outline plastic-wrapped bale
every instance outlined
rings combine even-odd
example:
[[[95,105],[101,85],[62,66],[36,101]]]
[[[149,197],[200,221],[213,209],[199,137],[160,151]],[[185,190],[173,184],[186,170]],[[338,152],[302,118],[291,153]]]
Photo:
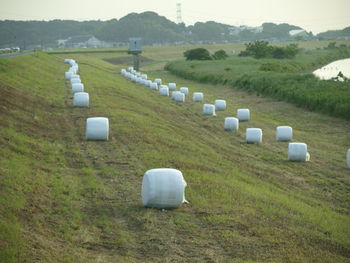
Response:
[[[158,84],[156,82],[152,82],[150,85],[150,89],[153,90],[158,90]]]
[[[78,74],[78,70],[79,69],[72,67],[71,68],[70,67],[68,71],[75,75]]]
[[[215,105],[211,104],[204,104],[203,107],[203,114],[205,115],[216,116],[215,109]]]
[[[189,92],[189,89],[186,87],[181,87],[180,90],[181,93],[185,94],[185,96],[188,96]]]
[[[144,85],[148,87],[150,87],[150,86],[152,82],[151,80],[145,80]]]
[[[276,140],[279,141],[291,141],[293,136],[293,132],[292,127],[288,126],[278,126],[276,129]]]
[[[126,72],[126,69],[122,68],[120,71],[120,72],[123,76]]]
[[[137,78],[134,74],[133,76],[132,74],[131,79],[132,82],[136,82]]]
[[[239,120],[237,118],[233,117],[226,117],[224,123],[224,129],[227,131],[237,131],[239,128]]]
[[[159,90],[160,95],[163,96],[169,96],[169,89],[166,85],[165,88],[162,84]]]
[[[79,77],[75,78],[71,77],[70,81],[71,85],[78,83],[81,83],[81,79]]]
[[[141,78],[143,79],[147,79],[148,77],[148,75],[146,74],[141,74]]]
[[[249,121],[250,119],[250,110],[248,109],[238,109],[237,112],[237,117],[239,120],[240,121]]]
[[[133,76],[129,71],[126,76],[129,80],[131,80]]]
[[[69,64],[70,60],[71,59],[64,59],[64,63],[65,63]]]
[[[76,61],[72,59],[71,60],[70,58],[69,63],[71,66],[77,65]]]
[[[175,99],[176,94],[180,92],[181,91],[173,91],[172,90],[171,95],[172,100],[176,100]]]
[[[289,143],[288,148],[288,160],[291,161],[298,161],[302,162],[309,161],[310,159],[310,155],[307,150],[307,146],[305,143],[301,143],[295,142],[297,143]]]
[[[134,70],[133,67],[128,67],[128,71],[131,72]]]
[[[109,122],[108,118],[102,117],[91,117],[93,118],[88,118],[86,122],[86,140],[108,140],[109,134]]]
[[[157,78],[153,81],[157,83],[157,85],[161,85],[162,84],[162,80],[159,78]]]
[[[192,100],[195,102],[202,102],[204,98],[204,96],[202,92],[195,92],[194,91]]]
[[[176,102],[185,102],[185,94],[178,91],[179,92],[175,92],[174,99]]]
[[[75,73],[76,75],[78,73],[79,69],[78,65],[75,65],[71,67],[70,70],[71,71]]]
[[[151,207],[155,208],[164,209],[176,208],[180,206],[186,202],[185,195],[185,188],[187,185],[180,170],[168,168],[159,168],[157,169],[153,169],[146,171],[143,177],[141,193],[142,198],[142,202],[145,207]]]
[[[218,111],[222,111],[226,109],[226,101],[224,100],[215,100],[215,110]]]
[[[176,89],[176,83],[168,83],[168,87],[170,91],[175,91]]]
[[[350,149],[348,149],[347,154],[347,167],[350,168]]]
[[[74,83],[73,85],[72,83],[72,87],[71,91],[73,94],[79,92],[84,92],[84,85],[81,83]]]
[[[259,128],[247,128],[246,131],[246,142],[249,143],[261,143],[262,141],[262,136],[263,134],[261,129]]]
[[[78,107],[89,107],[89,94],[85,92],[78,92],[74,94],[73,101],[73,106]]]
[[[73,74],[73,72],[69,71],[67,72],[65,72],[65,78],[66,80],[70,80],[70,79]]]

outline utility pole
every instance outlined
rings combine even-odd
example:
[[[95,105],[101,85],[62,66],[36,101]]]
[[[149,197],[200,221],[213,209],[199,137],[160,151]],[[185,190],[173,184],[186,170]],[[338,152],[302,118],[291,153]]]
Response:
[[[176,11],[177,17],[176,15],[177,21],[178,24],[183,23],[182,19],[181,8],[181,3],[177,3],[176,6]]]

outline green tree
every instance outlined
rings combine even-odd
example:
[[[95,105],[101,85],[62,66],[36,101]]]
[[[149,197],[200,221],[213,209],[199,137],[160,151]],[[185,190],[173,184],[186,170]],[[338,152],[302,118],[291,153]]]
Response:
[[[227,53],[223,50],[222,49],[217,51],[216,51],[213,56],[214,59],[217,60],[223,60],[227,58],[228,57]]]

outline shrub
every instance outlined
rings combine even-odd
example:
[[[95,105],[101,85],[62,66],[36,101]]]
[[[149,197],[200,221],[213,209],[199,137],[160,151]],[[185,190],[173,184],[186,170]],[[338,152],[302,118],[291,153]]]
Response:
[[[191,49],[184,52],[184,56],[186,57],[186,60],[210,60],[212,59],[208,50],[203,48],[198,48],[194,49]]]
[[[239,56],[253,56],[253,57],[258,59],[263,58],[268,58],[270,57],[278,59],[282,59],[289,58],[289,59],[294,58],[299,51],[298,45],[294,44],[290,44],[285,47],[283,47],[269,46],[269,42],[263,41],[257,41],[246,44],[245,43],[246,49],[239,54]]]
[[[227,58],[228,57],[227,53],[223,50],[222,49],[217,51],[216,51],[213,56],[214,59],[217,60],[223,60]]]

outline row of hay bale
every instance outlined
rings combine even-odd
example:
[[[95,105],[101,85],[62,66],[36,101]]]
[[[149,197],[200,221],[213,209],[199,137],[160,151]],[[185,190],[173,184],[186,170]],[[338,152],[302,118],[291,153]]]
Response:
[[[141,193],[143,204],[148,207],[153,207],[162,209],[179,207],[182,203],[186,202],[185,195],[185,191],[186,183],[180,170],[166,168],[150,169],[144,174]],[[165,86],[160,78],[155,78],[154,81],[148,79],[148,75],[135,71],[131,66],[127,69],[121,69],[120,73],[126,78],[134,82],[148,87],[154,91],[159,91],[159,95],[167,97],[171,96],[172,100],[177,102],[184,103],[189,94],[189,89],[186,87],[181,87],[178,91],[176,88],[176,83],[169,83]],[[228,131],[238,131],[240,121],[250,121],[250,109],[238,109],[235,117],[226,117],[224,123],[224,129]],[[288,150],[288,159],[291,161],[308,161],[310,157],[305,143],[289,143]],[[214,104],[203,104],[203,115],[215,116],[217,111],[225,111],[227,106],[225,100],[217,99]],[[293,130],[291,126],[280,126],[276,128],[276,141],[288,141],[292,140]],[[262,129],[258,128],[246,128],[246,143],[262,143]],[[204,98],[203,92],[194,92],[192,98],[192,102],[202,102]]]
[[[166,85],[162,84],[162,80],[159,78],[155,78],[154,81],[148,79],[147,74],[143,74],[134,70],[131,66],[127,69],[121,69],[120,74],[130,80],[148,87],[152,90],[159,91],[160,96],[170,96],[171,91],[171,97],[174,101],[182,103],[185,102],[185,98],[189,95],[189,89],[186,87],[181,87],[178,91],[176,88],[176,83],[169,83]],[[310,155],[307,150],[307,144],[298,142],[290,142],[288,145],[288,160],[293,161],[310,161]],[[245,122],[250,120],[250,110],[245,108],[241,109],[237,109],[236,117],[226,117],[224,123],[224,129],[228,131],[237,131],[239,128],[239,122]],[[225,111],[227,107],[226,100],[218,99],[212,104],[203,104],[203,114],[209,116],[216,116],[216,111]],[[247,128],[246,131],[245,142],[252,144],[262,142],[263,132],[261,128]],[[293,128],[289,126],[278,126],[276,129],[276,141],[292,141]],[[204,96],[202,92],[194,92],[193,94],[192,101],[197,102],[201,102],[204,100]]]
[[[89,107],[90,103],[89,93],[84,92],[84,85],[81,80],[79,73],[78,75],[79,69],[79,65],[75,60],[71,59],[65,59],[64,62],[70,65],[69,69],[65,74],[65,79],[70,82],[71,92],[73,95],[73,107]],[[104,141],[109,139],[109,122],[108,118],[104,117],[90,117],[92,118],[87,118],[86,123],[86,129],[85,136],[86,140],[100,140]]]

